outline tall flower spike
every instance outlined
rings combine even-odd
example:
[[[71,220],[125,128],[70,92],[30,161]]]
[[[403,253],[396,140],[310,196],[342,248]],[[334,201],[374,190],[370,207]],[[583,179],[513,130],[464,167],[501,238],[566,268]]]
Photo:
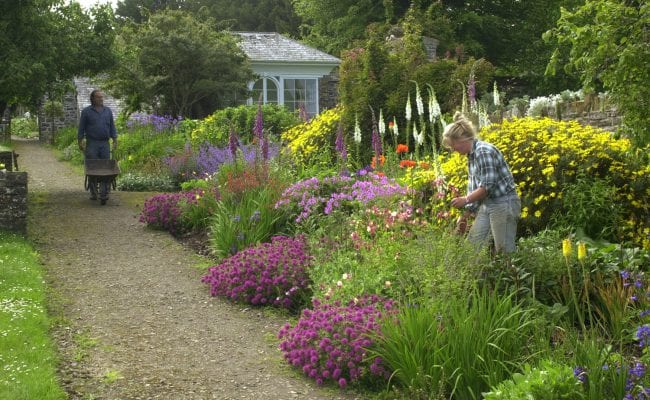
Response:
[[[419,86],[416,81],[415,83],[414,81],[416,88],[416,105],[418,113],[420,116],[424,115],[424,107],[423,102],[419,88]]]
[[[347,150],[345,144],[343,132],[343,127],[341,122],[339,120],[339,122],[336,139],[335,144],[336,150],[339,154],[343,162],[347,162]]]
[[[394,116],[392,123],[392,131],[395,138],[395,141],[397,144],[397,140],[399,136],[399,130],[397,122],[395,117]]]
[[[258,141],[258,142],[261,147],[261,143],[263,139],[263,122],[262,107],[262,103],[258,101],[258,107],[256,115],[254,127],[253,132]]]
[[[361,131],[358,118],[358,115],[355,115],[354,137],[354,141],[358,144],[360,144],[362,139],[361,135]]]
[[[578,244],[578,256],[577,254],[578,260],[583,260],[586,256],[587,255],[586,244],[583,242],[581,240]]]
[[[413,135],[414,141],[419,147],[421,144],[420,139],[420,135],[417,128],[417,125],[414,121],[413,126]]]
[[[496,81],[494,81],[493,90],[493,97],[494,105],[498,107],[499,105],[500,107],[500,95],[498,90]]]
[[[567,258],[571,255],[572,249],[572,244],[570,239],[564,239],[562,242],[562,248],[563,256]]]
[[[383,111],[384,110],[380,109],[379,120],[378,125],[378,129],[380,134],[382,138],[385,136],[386,130],[386,126],[383,115]]]
[[[407,101],[405,109],[405,117],[407,121],[411,121],[412,113],[411,105],[410,100],[410,91],[407,96]]]
[[[428,84],[429,96],[429,103],[428,101],[430,123],[433,123],[437,118],[441,116],[441,109],[436,97],[434,89]]]

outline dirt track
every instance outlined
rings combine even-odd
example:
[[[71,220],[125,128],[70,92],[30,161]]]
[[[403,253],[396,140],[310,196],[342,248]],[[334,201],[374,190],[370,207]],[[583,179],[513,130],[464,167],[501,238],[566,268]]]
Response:
[[[19,169],[28,172],[30,204],[28,234],[42,258],[51,294],[52,315],[56,322],[54,333],[61,355],[60,380],[72,399],[265,399],[351,399],[360,397],[334,388],[320,388],[285,365],[274,336],[286,319],[276,314],[232,304],[209,296],[208,288],[199,281],[204,271],[195,267],[209,263],[165,233],[148,229],[138,222],[140,207],[147,193],[113,192],[106,206],[91,200],[83,190],[83,175],[65,163],[56,160],[53,150],[34,141],[15,140],[13,144],[19,156]]]

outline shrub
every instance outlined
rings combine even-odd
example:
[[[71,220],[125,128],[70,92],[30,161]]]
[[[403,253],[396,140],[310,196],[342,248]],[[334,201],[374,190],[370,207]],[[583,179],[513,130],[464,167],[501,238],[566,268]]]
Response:
[[[344,306],[339,303],[328,304],[313,300],[313,309],[304,309],[294,328],[289,324],[284,325],[279,332],[278,337],[281,341],[280,348],[289,364],[302,370],[305,375],[313,379],[319,384],[334,382],[343,387],[370,374],[387,379],[388,375],[382,365],[381,359],[377,358],[371,361],[366,356],[368,347],[374,344],[369,335],[378,332],[382,319],[388,314],[394,313],[392,301],[383,299],[377,296],[369,296],[352,301]]]
[[[650,221],[647,216],[650,199],[650,166],[642,164],[642,155],[633,153],[629,139],[615,139],[610,133],[588,126],[582,126],[576,122],[560,122],[549,119],[516,118],[485,127],[481,132],[482,139],[492,143],[502,151],[510,166],[522,198],[521,232],[533,234],[547,227],[555,210],[566,211],[570,205],[564,203],[562,190],[576,181],[577,173],[581,172],[594,178],[609,179],[617,191],[611,201],[620,204],[624,221],[620,229],[623,237],[618,240],[630,240],[646,248],[650,248]],[[449,182],[460,187],[466,187],[466,170],[464,158],[455,153],[441,166]]]
[[[291,157],[298,168],[304,168],[308,167],[316,161],[326,157],[330,164],[334,163],[335,157],[333,152],[335,139],[338,126],[340,120],[341,108],[337,107],[326,111],[316,116],[309,121],[295,126],[282,132],[281,136],[282,140],[286,143]]]
[[[177,191],[178,187],[171,177],[164,175],[155,175],[139,173],[130,173],[121,173],[117,179],[116,188],[123,191],[144,192],[148,191],[167,192]]]
[[[203,277],[201,281],[210,285],[211,296],[224,296],[234,301],[238,301],[254,305],[272,305],[292,309],[301,305],[307,297],[309,284],[308,270],[312,260],[303,237],[287,237],[277,236],[272,238],[270,243],[263,243],[251,248],[246,249],[224,260],[221,264],[211,267],[208,274]]]
[[[207,142],[213,145],[220,146],[226,146],[228,143],[229,131],[231,127],[240,135],[244,143],[248,143],[252,141],[252,134],[258,108],[257,104],[249,106],[230,107],[215,112],[198,123],[191,133],[192,142],[195,146]],[[270,104],[266,104],[262,106],[264,130],[268,132],[272,138],[279,138],[280,133],[290,128],[299,122],[297,115],[296,115],[284,107]]]
[[[37,119],[34,117],[20,117],[16,118],[13,118],[11,122],[11,131],[12,135],[25,138],[31,138],[38,137],[39,131],[37,123]]]
[[[563,365],[551,360],[543,360],[538,367],[532,368],[529,365],[525,365],[523,373],[515,373],[512,378],[501,383],[491,390],[490,392],[484,393],[484,400],[518,400],[530,398],[537,400],[556,400],[560,399],[569,400],[580,400],[584,399],[580,382],[574,375],[572,368],[566,365]]]

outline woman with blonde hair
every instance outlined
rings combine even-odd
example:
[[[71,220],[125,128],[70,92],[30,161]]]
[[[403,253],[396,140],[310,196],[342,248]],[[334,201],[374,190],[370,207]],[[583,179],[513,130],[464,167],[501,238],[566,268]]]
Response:
[[[468,175],[467,195],[451,199],[451,205],[457,208],[465,209],[465,213],[459,218],[459,227],[466,226],[468,218],[475,213],[475,219],[468,234],[468,240],[480,247],[487,245],[492,237],[496,252],[510,253],[515,250],[515,241],[518,221],[521,211],[521,203],[516,191],[516,187],[513,176],[508,165],[501,152],[492,144],[479,140],[474,124],[459,112],[455,113],[453,122],[446,127],[443,136],[443,145],[448,148],[462,155],[467,155]]]

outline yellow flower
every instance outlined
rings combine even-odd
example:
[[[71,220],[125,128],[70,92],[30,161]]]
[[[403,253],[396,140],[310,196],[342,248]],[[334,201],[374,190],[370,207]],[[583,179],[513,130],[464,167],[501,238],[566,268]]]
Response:
[[[581,242],[578,243],[578,260],[581,260],[585,258],[587,253],[586,247],[585,243],[581,241]]]
[[[562,246],[563,256],[565,257],[569,257],[571,254],[572,248],[572,244],[570,239],[564,239],[562,242]]]

